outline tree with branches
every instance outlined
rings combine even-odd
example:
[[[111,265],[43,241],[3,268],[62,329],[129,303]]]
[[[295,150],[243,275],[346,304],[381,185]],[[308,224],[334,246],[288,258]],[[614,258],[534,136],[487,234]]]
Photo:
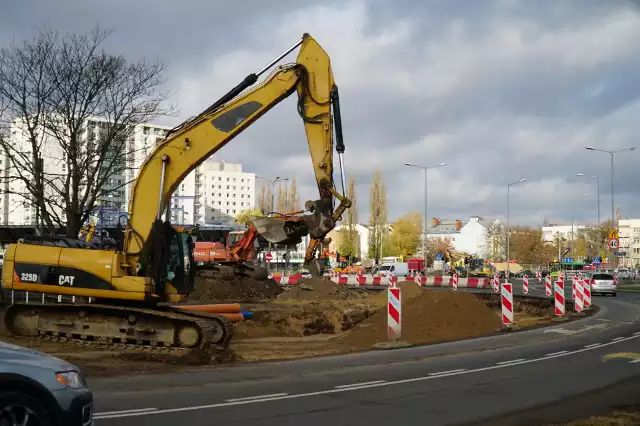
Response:
[[[283,213],[288,213],[301,210],[299,192],[298,194],[297,183],[295,176],[291,181],[291,185],[284,186],[279,184],[277,194],[277,211]],[[286,180],[284,183],[286,184]]]
[[[392,230],[389,237],[389,243],[391,254],[395,256],[411,256],[415,254],[421,242],[421,237],[423,226],[422,214],[413,212],[415,213],[409,213],[399,218],[394,222]]]
[[[386,187],[383,181],[381,170],[376,170],[370,190],[370,208],[368,253],[370,258],[374,259],[379,262],[380,258],[386,255],[385,251],[388,250],[388,237],[389,233],[388,222],[388,211],[386,191]]]
[[[123,176],[127,166],[127,156],[134,147],[130,141],[137,126],[172,111],[164,106],[169,94],[161,92],[165,65],[158,61],[128,62],[123,56],[107,52],[102,46],[112,32],[98,27],[86,34],[69,34],[62,36],[52,30],[44,30],[32,39],[0,50],[0,102],[5,108],[1,117],[5,127],[11,129],[11,138],[0,138],[0,146],[9,161],[8,191],[15,199],[35,208],[39,221],[51,231],[64,226],[68,236],[75,237],[96,206],[121,192],[127,181],[115,177]]]
[[[353,256],[360,258],[361,256],[361,251],[359,234],[356,227],[358,220],[356,200],[356,186],[354,176],[349,176],[347,185],[346,196],[351,202],[351,207],[345,211],[345,219],[341,230],[339,231],[340,235],[340,243],[338,251],[341,254]]]

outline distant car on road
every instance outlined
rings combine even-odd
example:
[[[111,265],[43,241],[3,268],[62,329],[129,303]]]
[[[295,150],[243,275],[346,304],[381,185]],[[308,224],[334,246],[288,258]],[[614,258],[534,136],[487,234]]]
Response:
[[[93,398],[82,372],[74,365],[32,349],[0,342],[0,426],[22,425],[29,426],[93,426]]]
[[[591,277],[590,281],[591,285],[591,292],[593,295],[600,294],[610,294],[615,297],[617,294],[617,284],[613,275],[608,273],[594,273]]]

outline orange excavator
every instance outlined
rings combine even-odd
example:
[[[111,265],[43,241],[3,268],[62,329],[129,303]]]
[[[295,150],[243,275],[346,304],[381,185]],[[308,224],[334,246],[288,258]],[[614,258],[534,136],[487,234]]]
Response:
[[[230,231],[226,238],[226,243],[204,241],[200,242],[196,241],[194,249],[194,260],[202,274],[209,277],[231,280],[235,277],[249,277],[261,280],[268,278],[268,270],[257,263],[255,244],[259,234],[256,228],[251,223],[246,231]]]

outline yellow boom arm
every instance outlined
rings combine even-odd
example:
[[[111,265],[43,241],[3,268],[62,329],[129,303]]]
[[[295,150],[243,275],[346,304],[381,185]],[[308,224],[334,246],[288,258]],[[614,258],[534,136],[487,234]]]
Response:
[[[305,204],[314,215],[306,215],[301,222],[306,231],[314,240],[307,254],[308,260],[312,258],[319,242],[331,230],[350,202],[336,191],[333,180],[333,126],[332,107],[335,114],[337,142],[339,155],[344,152],[339,115],[338,96],[328,55],[310,35],[306,34],[297,44],[257,73],[249,75],[243,82],[198,116],[175,129],[155,149],[142,166],[135,183],[129,206],[130,218],[125,234],[124,249],[125,265],[133,271],[150,248],[152,231],[167,208],[171,196],[181,181],[202,162],[216,152],[273,107],[297,90],[298,96],[298,111],[304,123],[313,166],[321,199]],[[295,63],[279,66],[259,85],[251,90],[245,91],[259,76],[299,45],[300,50]],[[342,202],[333,213],[333,196]]]

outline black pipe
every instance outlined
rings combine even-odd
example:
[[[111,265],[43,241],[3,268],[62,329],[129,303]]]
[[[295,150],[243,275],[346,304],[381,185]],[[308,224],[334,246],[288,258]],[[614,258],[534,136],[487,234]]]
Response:
[[[343,154],[345,151],[345,147],[343,138],[342,123],[341,118],[339,97],[338,88],[334,83],[331,93],[331,99],[333,110],[333,114],[335,130],[336,140],[336,150],[339,154]]]

